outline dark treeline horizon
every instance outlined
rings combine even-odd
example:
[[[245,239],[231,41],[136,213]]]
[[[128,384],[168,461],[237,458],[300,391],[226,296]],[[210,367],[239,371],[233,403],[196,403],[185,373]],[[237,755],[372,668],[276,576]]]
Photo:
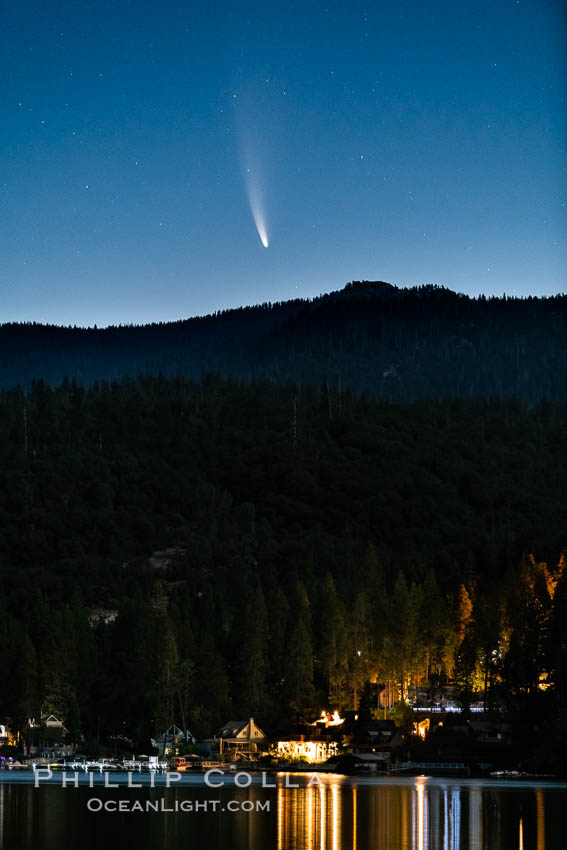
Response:
[[[318,384],[322,382],[393,401],[411,401],[429,397],[504,398],[516,396],[533,405],[543,398],[561,402],[567,400],[567,296],[559,295],[545,298],[469,297],[435,285],[401,290],[384,282],[349,283],[344,289],[308,301],[302,299],[220,311],[212,315],[171,322],[129,326],[110,326],[104,329],[60,327],[29,322],[0,325],[0,387],[29,386],[38,378],[55,387],[66,377],[86,386],[103,379],[111,381],[147,375],[184,376],[198,381],[212,372],[241,379]]]

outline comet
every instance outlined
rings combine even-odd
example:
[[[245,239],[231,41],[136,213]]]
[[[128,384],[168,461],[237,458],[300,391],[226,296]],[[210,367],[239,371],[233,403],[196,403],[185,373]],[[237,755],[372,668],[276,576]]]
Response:
[[[250,80],[248,84],[233,94],[233,105],[240,166],[249,206],[258,236],[264,248],[268,248],[269,244],[268,224],[266,215],[265,190],[267,185],[265,167],[271,160],[273,144],[269,143],[274,131],[270,132],[269,117],[272,112],[270,96],[264,82],[260,84]]]
[[[267,231],[266,219],[262,194],[255,174],[251,169],[246,169],[245,178],[246,187],[250,208],[260,241],[265,248],[268,248],[269,242]]]

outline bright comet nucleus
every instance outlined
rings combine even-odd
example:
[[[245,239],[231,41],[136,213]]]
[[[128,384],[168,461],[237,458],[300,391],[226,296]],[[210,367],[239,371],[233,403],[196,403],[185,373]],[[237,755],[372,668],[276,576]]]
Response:
[[[267,248],[269,243],[264,227],[263,223],[255,218],[256,225],[260,239],[264,247]]]

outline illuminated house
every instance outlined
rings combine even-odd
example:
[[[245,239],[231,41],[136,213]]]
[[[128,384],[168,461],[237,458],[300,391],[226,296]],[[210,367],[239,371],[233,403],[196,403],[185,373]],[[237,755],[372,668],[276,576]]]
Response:
[[[277,742],[277,752],[279,756],[290,759],[302,758],[311,763],[321,763],[336,755],[338,751],[338,744],[336,741],[318,740],[304,740],[304,735],[299,737]]]
[[[314,721],[295,725],[290,734],[280,736],[277,741],[276,750],[278,756],[287,759],[302,759],[312,763],[321,763],[337,755],[339,748],[339,740],[342,736],[342,727],[345,719],[340,717],[337,711],[333,713],[322,711],[320,717]]]
[[[18,735],[11,732],[7,724],[0,724],[0,746],[16,746],[18,743]]]
[[[417,735],[423,740],[425,739],[430,730],[430,718],[426,716],[426,718],[413,724],[413,734]]]
[[[267,740],[264,733],[251,716],[250,720],[227,721],[214,739],[219,748],[219,754],[226,756],[228,760],[247,759],[255,758],[267,749]]]

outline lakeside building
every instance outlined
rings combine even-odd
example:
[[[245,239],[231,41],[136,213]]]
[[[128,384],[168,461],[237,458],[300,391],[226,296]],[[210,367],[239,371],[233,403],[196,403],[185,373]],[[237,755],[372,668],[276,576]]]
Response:
[[[341,747],[344,734],[345,717],[340,717],[338,712],[322,711],[320,717],[313,722],[303,721],[293,724],[277,736],[277,741],[275,745],[276,755],[281,758],[290,759],[298,759],[315,764],[322,763],[337,755]]]
[[[250,760],[257,758],[267,752],[269,748],[269,742],[266,735],[255,722],[253,716],[246,720],[230,720],[225,723],[214,738],[208,741],[213,751],[217,751],[219,755],[224,757],[227,761]]]
[[[296,736],[277,742],[276,752],[278,756],[288,759],[301,759],[313,764],[320,764],[337,755],[339,746],[338,742],[331,740],[317,740],[307,739],[303,736]]]
[[[183,745],[194,744],[196,740],[188,729],[184,730],[173,724],[156,739],[151,738],[151,744],[158,752],[159,757],[179,754],[179,747]]]
[[[13,747],[18,745],[19,741],[19,733],[13,733],[10,729],[8,722],[5,723],[0,725],[0,747],[4,746],[8,746]]]
[[[24,755],[47,755],[61,757],[72,755],[75,749],[73,745],[65,742],[69,732],[63,723],[53,714],[42,714],[39,720],[32,718],[28,719],[24,733]]]

